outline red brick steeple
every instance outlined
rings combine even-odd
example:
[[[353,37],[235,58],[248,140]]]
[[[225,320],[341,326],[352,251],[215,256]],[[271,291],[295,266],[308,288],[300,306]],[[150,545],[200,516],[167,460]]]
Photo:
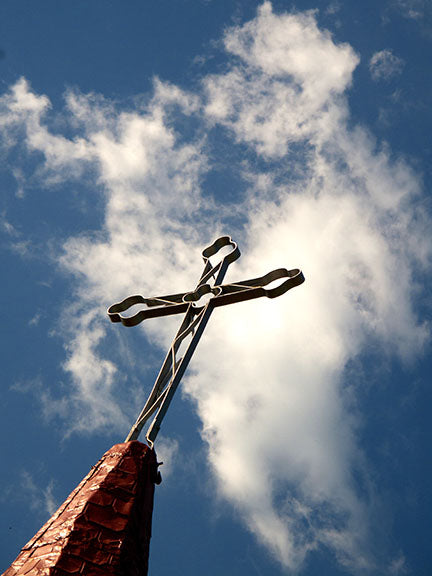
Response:
[[[25,546],[3,576],[67,576],[71,575],[96,576],[143,576],[147,575],[154,491],[154,484],[159,482],[155,452],[147,446],[137,441],[132,441],[113,446],[99,461],[49,520]]]

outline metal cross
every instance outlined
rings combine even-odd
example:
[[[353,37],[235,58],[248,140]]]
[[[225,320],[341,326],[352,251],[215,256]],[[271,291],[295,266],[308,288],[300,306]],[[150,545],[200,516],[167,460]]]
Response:
[[[131,296],[108,308],[108,316],[112,322],[120,322],[126,326],[134,326],[149,318],[176,314],[185,312],[185,316],[166,356],[152,390],[143,409],[128,434],[126,441],[136,440],[145,424],[152,415],[157,412],[146,434],[147,443],[152,447],[166,412],[214,308],[220,306],[265,296],[269,298],[274,298],[303,283],[304,277],[300,269],[288,270],[284,268],[276,269],[261,277],[225,285],[221,285],[229,265],[240,257],[240,252],[236,243],[228,236],[222,236],[203,251],[204,269],[195,290],[191,292],[148,298],[138,295]],[[121,314],[137,304],[143,304],[147,307],[131,316]],[[182,357],[177,359],[177,353],[184,339],[191,335],[191,339]],[[274,287],[268,286],[275,281],[286,279]],[[210,259],[220,258],[216,264],[212,264]]]

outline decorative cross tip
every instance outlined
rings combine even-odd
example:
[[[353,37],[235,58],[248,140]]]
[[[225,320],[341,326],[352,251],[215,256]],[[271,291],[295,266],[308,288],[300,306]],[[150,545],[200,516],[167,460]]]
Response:
[[[173,341],[148,399],[143,409],[125,441],[136,440],[146,422],[157,409],[157,413],[146,435],[148,443],[152,447],[169,404],[183,375],[214,308],[221,306],[262,297],[274,298],[303,283],[305,279],[300,269],[279,268],[263,276],[230,284],[221,285],[229,264],[240,258],[240,252],[236,243],[228,236],[222,236],[202,252],[204,263],[204,270],[194,291],[170,295],[147,298],[140,295],[131,296],[109,307],[107,312],[111,321],[115,323],[121,322],[125,326],[135,326],[148,318],[185,313],[183,321]],[[190,336],[190,341],[182,357],[177,360],[177,353],[183,341]],[[140,310],[131,316],[126,316],[122,314],[137,305],[146,305],[145,309]],[[286,279],[272,287],[273,282]],[[215,264],[210,263],[214,256],[217,261]]]

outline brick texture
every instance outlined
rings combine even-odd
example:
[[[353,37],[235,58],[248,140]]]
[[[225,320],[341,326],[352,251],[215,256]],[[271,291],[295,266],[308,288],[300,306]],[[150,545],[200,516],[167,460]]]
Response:
[[[155,452],[137,440],[113,446],[99,461],[49,520],[24,547],[12,565],[4,572],[3,576],[71,576],[75,575],[94,576],[143,576],[147,575],[154,492],[154,484],[160,482]]]

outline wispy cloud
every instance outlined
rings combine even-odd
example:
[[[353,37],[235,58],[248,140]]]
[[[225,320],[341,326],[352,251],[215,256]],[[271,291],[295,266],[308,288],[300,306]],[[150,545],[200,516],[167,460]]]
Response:
[[[164,480],[168,478],[176,467],[176,461],[178,457],[179,449],[179,444],[177,440],[165,437],[162,436],[158,441],[157,448],[158,460],[164,464],[160,469]]]
[[[5,238],[3,246],[12,252],[22,257],[29,256],[31,253],[30,241],[24,240],[21,231],[15,227],[13,223],[9,220],[5,211],[0,214],[0,233],[2,233]]]
[[[394,15],[395,14],[399,15],[406,19],[416,23],[420,32],[430,38],[432,33],[432,2],[429,0],[389,0],[383,12],[383,23],[388,22],[390,14]]]
[[[192,94],[155,79],[153,94],[146,105],[123,111],[100,97],[67,91],[64,115],[77,135],[69,139],[50,130],[50,102],[34,93],[23,78],[0,102],[1,118],[7,145],[22,144],[45,157],[39,176],[56,182],[86,174],[104,199],[103,229],[67,239],[58,258],[59,266],[74,278],[77,299],[66,306],[59,328],[65,339],[64,367],[70,376],[69,415],[77,431],[124,427],[133,404],[119,393],[124,381],[122,357],[112,344],[104,314],[106,306],[136,291],[147,295],[187,289],[200,274],[199,251],[224,229],[241,243],[243,257],[229,274],[231,280],[262,274],[275,267],[303,267],[307,283],[279,300],[248,303],[216,311],[182,388],[193,403],[202,422],[202,436],[208,447],[209,464],[220,496],[232,503],[252,533],[286,566],[296,570],[310,551],[326,545],[347,568],[365,568],[375,563],[368,534],[376,496],[365,457],[357,440],[363,416],[354,411],[356,390],[345,379],[346,364],[370,345],[409,360],[421,350],[430,331],[417,317],[413,302],[416,269],[429,269],[431,252],[426,216],[418,207],[422,186],[406,163],[392,160],[363,127],[348,127],[349,111],[345,95],[359,58],[348,44],[337,44],[328,31],[319,29],[313,13],[275,14],[266,1],[251,22],[227,30],[224,40],[227,57],[226,71],[203,78],[202,90]],[[217,126],[225,147],[235,149],[229,171],[243,182],[246,190],[235,212],[203,188],[203,181],[218,159],[205,134]],[[153,343],[165,347],[172,337],[171,321],[144,325],[141,333]]]
[[[36,326],[39,324],[41,317],[42,316],[40,312],[38,312],[29,320],[28,325],[31,326]]]
[[[369,62],[369,70],[374,81],[383,80],[388,80],[401,74],[404,66],[404,61],[400,58],[394,55],[391,50],[387,49],[374,53]]]
[[[333,15],[337,14],[340,11],[342,7],[340,2],[336,1],[334,1],[329,4],[325,10],[325,13],[329,15]]]
[[[5,211],[3,211],[0,215],[0,227],[3,233],[10,237],[15,237],[19,236],[19,233],[13,225],[8,219]]]
[[[425,10],[427,9],[428,2],[424,0],[393,0],[393,3],[396,9],[397,9],[402,13],[404,17],[416,20],[419,20],[423,18],[425,14]]]
[[[21,496],[28,499],[33,510],[38,511],[49,517],[56,511],[58,504],[53,494],[54,488],[54,482],[52,479],[43,489],[37,486],[33,477],[28,471],[24,470],[21,474]]]
[[[409,570],[407,564],[406,559],[403,554],[401,554],[395,558],[391,563],[389,569],[389,573],[396,576],[403,575],[409,573]]]

